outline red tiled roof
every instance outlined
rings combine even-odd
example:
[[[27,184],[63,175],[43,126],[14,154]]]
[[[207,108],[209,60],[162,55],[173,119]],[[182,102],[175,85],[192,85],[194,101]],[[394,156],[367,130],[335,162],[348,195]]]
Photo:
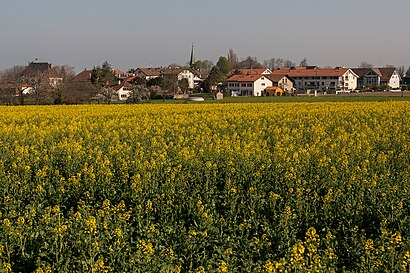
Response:
[[[347,68],[341,68],[339,69],[300,69],[296,70],[290,69],[282,69],[273,71],[272,74],[285,74],[291,77],[299,77],[326,76],[341,76],[345,74],[349,69]]]

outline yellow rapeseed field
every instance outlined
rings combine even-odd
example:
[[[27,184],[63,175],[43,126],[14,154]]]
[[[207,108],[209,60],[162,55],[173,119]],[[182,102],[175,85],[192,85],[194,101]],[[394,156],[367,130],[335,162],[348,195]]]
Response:
[[[365,102],[361,103],[316,103],[193,105],[110,105],[0,107],[0,272],[359,272],[410,272],[410,102]]]

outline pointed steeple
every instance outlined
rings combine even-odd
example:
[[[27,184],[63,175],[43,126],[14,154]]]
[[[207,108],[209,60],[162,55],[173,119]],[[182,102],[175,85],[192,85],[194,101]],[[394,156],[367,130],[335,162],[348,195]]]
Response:
[[[195,61],[194,46],[194,44],[192,44],[191,55],[190,59],[190,63],[189,64],[192,69],[193,64],[194,66]]]

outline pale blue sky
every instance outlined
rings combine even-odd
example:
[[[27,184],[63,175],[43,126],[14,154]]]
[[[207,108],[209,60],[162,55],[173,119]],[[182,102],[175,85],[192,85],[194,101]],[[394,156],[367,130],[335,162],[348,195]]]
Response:
[[[123,69],[150,66],[164,66],[172,63],[185,64],[189,59],[191,43],[195,44],[197,59],[207,59],[215,62],[221,55],[225,56],[231,47],[240,57],[256,56],[259,61],[273,57],[281,57],[299,63],[305,56],[309,63],[321,66],[332,65],[357,66],[362,60],[380,66],[388,64],[410,66],[409,46],[410,42],[410,0],[235,0],[190,0],[116,0],[0,0],[0,70],[15,65],[26,64],[36,58],[58,65],[66,64],[75,68],[76,72],[100,64],[106,60],[116,67]]]

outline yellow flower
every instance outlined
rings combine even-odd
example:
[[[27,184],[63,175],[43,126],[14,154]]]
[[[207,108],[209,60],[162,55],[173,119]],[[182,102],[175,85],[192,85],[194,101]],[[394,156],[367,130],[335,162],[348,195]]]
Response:
[[[228,272],[228,266],[226,262],[225,261],[221,261],[220,260],[219,265],[217,272],[220,273],[224,273]]]
[[[11,223],[9,219],[8,218],[4,218],[6,219],[3,219],[3,223],[5,227],[10,227],[11,225]]]

